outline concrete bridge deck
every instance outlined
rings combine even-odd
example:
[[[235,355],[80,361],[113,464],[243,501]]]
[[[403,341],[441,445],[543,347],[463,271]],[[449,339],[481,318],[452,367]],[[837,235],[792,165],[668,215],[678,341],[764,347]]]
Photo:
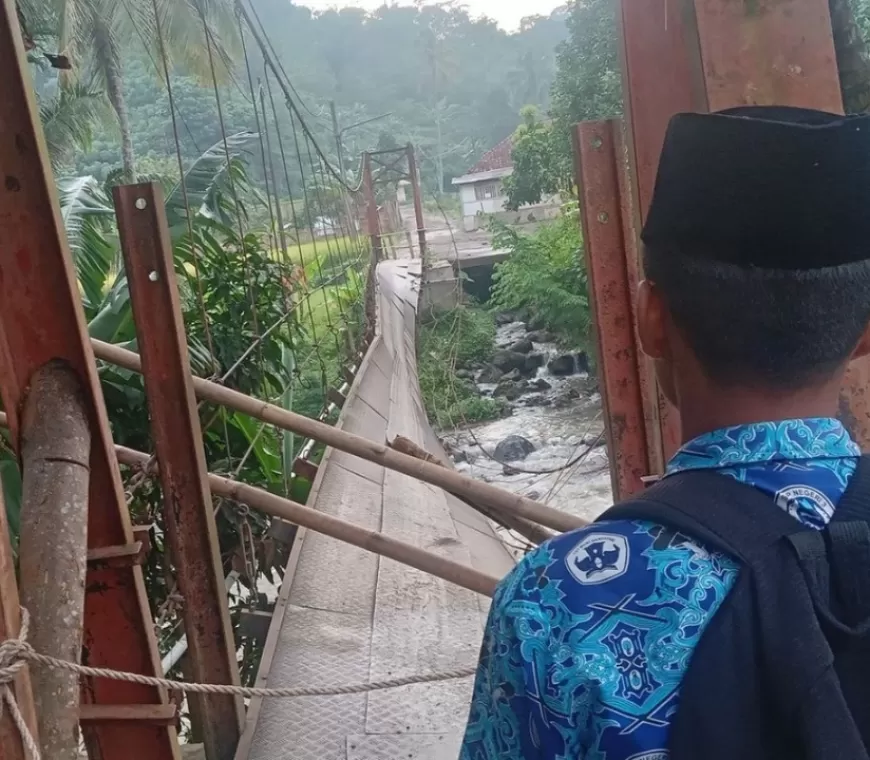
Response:
[[[258,686],[342,685],[454,669],[476,661],[489,600],[410,568],[312,532],[299,531],[265,648]],[[473,684],[470,679],[414,686],[363,695],[252,702],[238,760],[456,760]],[[310,503],[318,509],[499,576],[509,571],[514,561],[484,518],[442,490],[331,449],[324,458]],[[420,261],[402,260],[383,262],[378,269],[379,330],[357,376],[339,423],[344,429],[381,442],[403,434],[436,455],[444,455],[423,410],[418,386],[414,338],[420,277]]]

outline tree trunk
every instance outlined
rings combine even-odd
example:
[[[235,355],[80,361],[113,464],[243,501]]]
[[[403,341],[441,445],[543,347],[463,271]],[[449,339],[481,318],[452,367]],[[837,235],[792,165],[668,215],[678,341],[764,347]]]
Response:
[[[82,642],[87,554],[89,467],[91,444],[90,425],[78,375],[62,361],[51,361],[34,373],[24,406],[21,426],[22,494],[20,537],[20,569],[21,603],[31,614],[30,642],[37,652],[71,662],[80,662]],[[43,756],[52,760],[74,760],[78,759],[79,679],[78,674],[31,664],[33,689]]]
[[[124,91],[122,66],[119,53],[111,36],[111,32],[98,22],[99,25],[95,32],[97,43],[95,52],[106,81],[107,96],[116,114],[120,130],[123,173],[124,183],[134,183],[136,178],[135,169],[135,159],[130,121]]]
[[[845,111],[849,113],[863,113],[870,110],[870,57],[858,26],[849,0],[829,0],[832,27]]]

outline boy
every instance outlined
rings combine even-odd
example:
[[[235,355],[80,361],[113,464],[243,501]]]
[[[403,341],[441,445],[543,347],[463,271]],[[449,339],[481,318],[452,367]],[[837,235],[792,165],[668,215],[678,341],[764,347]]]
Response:
[[[685,502],[692,477],[714,473],[705,493],[734,491],[740,503],[716,507],[741,510],[773,524],[778,531],[824,535],[859,465],[861,451],[836,417],[847,363],[870,350],[870,121],[793,108],[747,107],[709,115],[683,114],[672,119],[664,144],[655,193],[643,234],[645,275],[638,298],[638,333],[643,351],[653,358],[661,389],[680,412],[684,445],[669,463],[659,492]],[[769,659],[747,653],[763,639],[754,620],[719,619],[725,631],[715,647],[694,658],[700,643],[740,578],[745,563],[693,535],[657,521],[607,518],[602,523],[552,540],[527,556],[500,586],[492,604],[461,759],[466,760],[637,760],[682,759],[687,753],[675,752],[675,726],[687,677],[705,668],[706,687],[727,729],[718,739],[707,733],[706,760],[727,744],[745,760],[769,746],[773,719],[753,719],[749,708],[736,730],[726,723],[741,711],[739,695],[715,693],[745,676],[748,700],[757,707],[775,703],[764,690],[788,689],[767,677]],[[693,726],[683,724],[678,744],[708,719],[702,687],[692,694]],[[735,603],[753,605],[766,593],[754,586]],[[781,624],[817,629],[797,616]],[[791,732],[784,710],[778,733]],[[739,520],[739,510],[723,521],[725,527]],[[785,589],[804,587],[790,575]]]

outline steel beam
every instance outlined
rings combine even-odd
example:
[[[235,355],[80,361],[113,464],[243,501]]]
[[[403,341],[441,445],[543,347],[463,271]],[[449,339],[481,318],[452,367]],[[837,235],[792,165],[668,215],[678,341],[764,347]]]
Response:
[[[580,191],[587,271],[592,310],[598,339],[598,370],[605,413],[605,424],[614,497],[618,502],[643,490],[642,478],[648,473],[646,430],[638,367],[638,356],[632,312],[632,292],[635,284],[629,282],[623,236],[622,209],[619,192],[618,161],[614,132],[621,129],[617,121],[580,123],[574,131],[574,149],[577,183]]]
[[[828,0],[754,0],[750,2],[734,2],[730,0],[695,0],[695,14],[703,68],[703,76],[709,110],[715,111],[740,105],[789,105],[842,113],[843,108]]]
[[[184,601],[183,610],[193,679],[199,683],[240,684],[239,675],[220,558],[219,543],[208,482],[205,456],[190,371],[188,349],[161,189],[154,182],[114,188],[115,207],[141,357],[152,432],[160,470],[164,514],[176,578]],[[233,756],[240,734],[244,711],[241,700],[230,696],[204,695],[197,699],[203,740],[209,759],[228,760]]]
[[[11,545],[2,488],[0,486],[0,642],[19,637],[21,621],[20,614],[20,603],[16,581],[15,565]],[[16,701],[32,736],[39,742],[36,715],[29,669],[25,667],[16,677],[11,686]],[[22,744],[21,737],[5,705],[0,715],[0,756],[5,760],[29,760],[28,755]]]
[[[697,38],[690,0],[620,0],[619,20],[628,152],[632,177],[634,227],[637,235],[642,228],[653,192],[660,154],[669,120],[675,113],[687,111],[705,111],[706,107]],[[652,440],[653,452],[661,451],[661,458],[666,459],[675,452],[680,443],[679,414],[665,401],[653,376],[648,379],[648,415],[655,419],[660,432],[659,440]],[[654,455],[650,462],[660,475],[663,463]]]
[[[415,215],[420,251],[420,256],[423,263],[424,272],[427,264],[427,246],[425,222],[423,213],[422,200],[422,187],[419,180],[418,169],[415,152],[413,145],[409,143],[407,147],[408,162],[409,168],[409,178],[412,188]]]
[[[92,425],[88,528],[89,550],[134,543],[97,372],[54,188],[49,162],[17,23],[14,0],[3,0],[0,24],[0,140],[0,393],[16,443],[19,432],[21,404],[33,373],[52,359],[63,359],[80,378]],[[149,607],[140,567],[88,569],[82,661],[89,665],[151,675],[161,674]],[[86,729],[85,736],[91,756],[111,760],[162,760],[179,757],[175,732],[172,726],[99,724]],[[166,695],[156,688],[101,679],[90,679],[83,683],[82,703],[105,705],[166,705]]]

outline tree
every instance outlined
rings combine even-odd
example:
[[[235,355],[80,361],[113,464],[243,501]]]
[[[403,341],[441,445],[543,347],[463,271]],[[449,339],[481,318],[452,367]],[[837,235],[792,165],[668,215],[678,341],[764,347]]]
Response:
[[[541,122],[535,112],[524,109],[522,123],[515,134],[513,155],[514,171],[505,183],[509,198],[508,208],[515,209],[526,203],[537,203],[545,196],[571,188],[572,166],[570,132],[572,125],[580,121],[618,116],[622,110],[621,84],[617,52],[616,3],[611,0],[574,0],[568,19],[568,39],[560,45],[557,55],[557,70],[551,89],[550,122]]]
[[[552,121],[544,122],[540,120],[538,110],[533,106],[527,106],[521,113],[523,122],[514,134],[512,155],[514,166],[514,173],[505,179],[504,186],[508,196],[507,209],[516,210],[522,205],[539,203],[544,197],[553,195],[571,185],[571,166],[570,153],[564,144],[564,135]]]
[[[124,84],[124,60],[126,51],[140,42],[156,61],[161,60],[164,46],[171,55],[190,70],[204,73],[211,67],[211,56],[217,58],[217,71],[226,71],[228,44],[234,44],[233,31],[234,17],[230,0],[158,0],[157,9],[160,19],[159,31],[150,2],[132,2],[128,0],[42,0],[50,4],[58,21],[57,35],[61,52],[72,63],[72,72],[61,77],[61,84],[67,87],[83,75],[104,88],[118,122],[121,141],[121,155],[125,179],[132,182],[135,177],[135,156],[130,119]]]

